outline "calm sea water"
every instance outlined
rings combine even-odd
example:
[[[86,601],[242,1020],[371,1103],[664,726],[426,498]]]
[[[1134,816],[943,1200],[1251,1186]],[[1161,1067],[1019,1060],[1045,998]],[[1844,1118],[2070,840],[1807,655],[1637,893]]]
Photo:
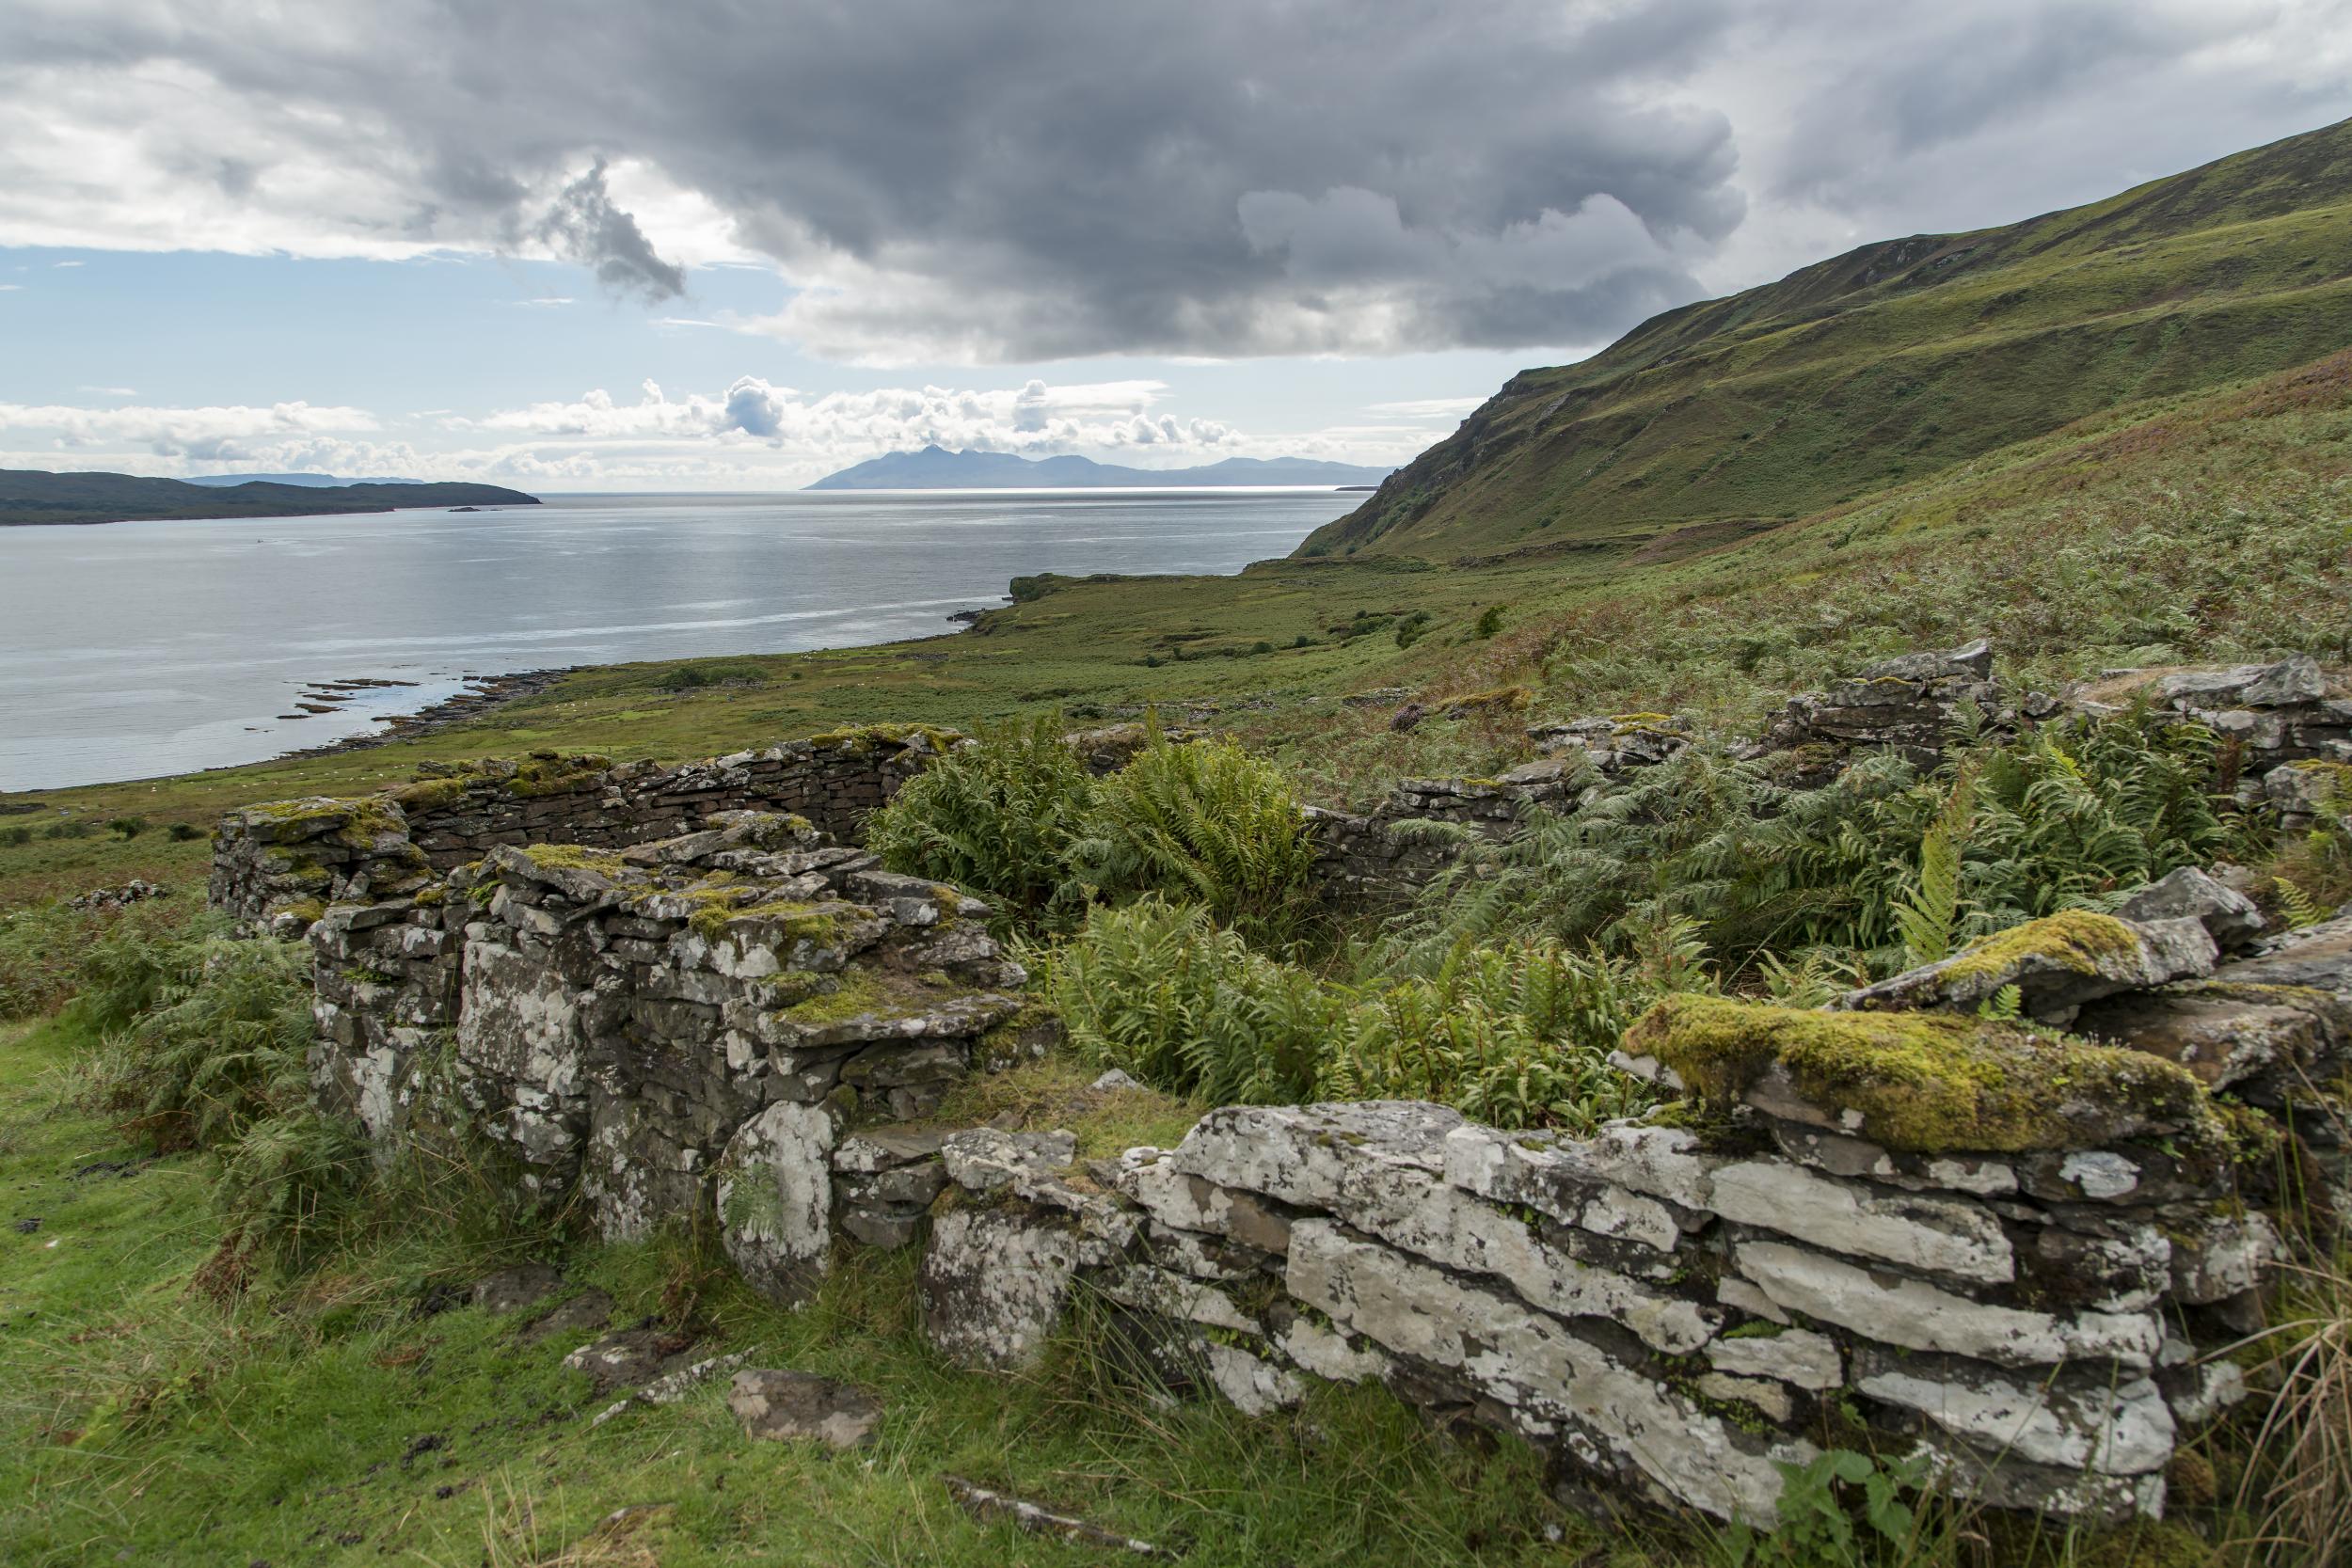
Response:
[[[52,788],[243,763],[380,728],[372,716],[411,710],[455,693],[466,677],[565,665],[844,646],[949,631],[950,612],[1001,604],[1009,578],[1038,571],[1221,574],[1288,551],[1313,528],[1348,511],[1361,497],[1329,491],[1121,491],[553,496],[541,507],[464,515],[431,510],[373,515],[0,529],[0,790]],[[309,682],[367,678],[415,681],[417,686],[368,693],[342,714],[282,720]]]

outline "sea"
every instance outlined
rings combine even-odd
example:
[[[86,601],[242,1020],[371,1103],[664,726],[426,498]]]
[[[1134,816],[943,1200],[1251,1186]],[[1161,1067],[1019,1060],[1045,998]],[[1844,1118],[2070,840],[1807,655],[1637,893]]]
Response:
[[[1298,489],[815,492],[750,495],[565,494],[510,510],[0,528],[0,791],[56,788],[247,763],[380,730],[378,716],[416,711],[468,689],[470,679],[562,666],[833,648],[954,632],[953,613],[1004,604],[1009,578],[1035,573],[1225,574],[1292,550],[1312,529],[1353,509],[1360,494]],[[409,682],[346,689],[339,711],[289,717],[320,682]]]

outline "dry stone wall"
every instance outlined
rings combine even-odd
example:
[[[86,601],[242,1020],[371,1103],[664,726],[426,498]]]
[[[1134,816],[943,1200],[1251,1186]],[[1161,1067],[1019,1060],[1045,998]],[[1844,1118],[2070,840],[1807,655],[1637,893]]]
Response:
[[[857,843],[865,817],[894,796],[900,785],[964,737],[934,727],[877,725],[672,767],[544,752],[521,759],[423,764],[411,784],[361,800],[304,800],[250,807],[226,816],[215,832],[210,902],[246,922],[296,935],[333,900],[364,901],[380,889],[410,889],[425,876],[483,859],[498,847],[549,843],[612,850],[694,832],[713,814],[744,810],[792,814],[839,842]]]
[[[1629,1069],[1714,1077],[1707,1113],[1616,1123],[1584,1140],[1483,1127],[1439,1106],[1406,1101],[1219,1109],[1177,1145],[1073,1164],[1068,1134],[953,1132],[937,1145],[935,1205],[920,1275],[932,1339],[955,1359],[1001,1370],[1033,1361],[1075,1300],[1104,1302],[1171,1382],[1211,1389],[1248,1412],[1295,1403],[1311,1379],[1382,1382],[1437,1419],[1514,1432],[1548,1450],[1556,1486],[1571,1497],[1592,1486],[1769,1523],[1785,1472],[1830,1445],[1922,1453],[1955,1488],[2002,1506],[2098,1518],[2161,1513],[2175,1452],[2245,1390],[2224,1349],[2255,1323],[2281,1234],[2262,1211],[2283,1138],[2342,1205],[2344,1104],[2311,1086],[2337,1081],[2352,1044],[2352,917],[2223,958],[2248,937],[2226,893],[2185,916],[2169,970],[2150,971],[2139,944],[2112,963],[2076,1023],[2120,1043],[2108,1050],[1963,1010],[1960,993],[1914,987],[1901,1012],[1804,1012],[1711,999],[1686,1017],[1665,1008],[1629,1042]],[[2214,1008],[2277,1008],[2217,1057],[2201,1028]],[[2217,1120],[2204,1085],[2226,1085],[2259,1111],[2252,1130]],[[2034,939],[2062,952],[2066,931],[2044,927]],[[1920,1105],[1943,1109],[1949,1124],[1921,1124]]]

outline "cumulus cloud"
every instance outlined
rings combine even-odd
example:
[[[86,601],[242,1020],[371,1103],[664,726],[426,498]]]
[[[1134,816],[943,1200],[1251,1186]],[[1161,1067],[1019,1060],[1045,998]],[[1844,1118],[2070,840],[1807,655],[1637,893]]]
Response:
[[[298,401],[262,406],[234,405],[186,407],[127,405],[98,408],[53,404],[0,404],[0,431],[45,436],[55,450],[135,448],[156,456],[203,461],[244,461],[272,443],[293,437],[376,429],[377,421],[367,410],[345,406],[317,406]]]
[[[688,0],[581,13],[557,0],[357,0],[307,14],[302,31],[255,27],[240,0],[18,0],[0,10],[0,242],[397,257],[450,246],[573,259],[624,296],[674,299],[695,265],[758,260],[789,285],[780,309],[736,324],[841,361],[1017,362],[1104,354],[1213,356],[1598,344],[1648,311],[1883,234],[1988,223],[2112,191],[2120,169],[2153,175],[2334,118],[2352,85],[2352,20],[2345,0],[1988,0],[1963,7],[1889,7],[1873,0],[1199,0],[1183,7],[1104,5],[1097,0]]]
[[[1153,410],[1168,388],[1151,379],[1058,385],[1032,379],[1017,388],[959,389],[934,387],[808,394],[746,374],[717,394],[691,393],[673,399],[656,382],[644,382],[634,402],[621,402],[600,388],[573,401],[534,404],[478,418],[449,418],[447,429],[543,438],[573,437],[608,443],[663,439],[702,443],[755,442],[835,465],[885,451],[931,445],[1032,454],[1153,448],[1170,464],[1191,453],[1224,452],[1247,440],[1227,423]]]

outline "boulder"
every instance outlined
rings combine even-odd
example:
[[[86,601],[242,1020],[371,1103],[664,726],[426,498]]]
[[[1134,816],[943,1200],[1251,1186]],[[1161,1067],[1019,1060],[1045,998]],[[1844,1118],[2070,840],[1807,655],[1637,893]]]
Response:
[[[2242,893],[2227,887],[2198,868],[2183,867],[2128,895],[2113,912],[2121,919],[2140,925],[2184,918],[2199,920],[2220,949],[2227,950],[2243,945],[2263,934],[2265,923],[2259,908]]]
[[[771,1300],[787,1304],[806,1298],[823,1275],[830,1248],[832,1117],[825,1108],[787,1102],[772,1104],[742,1125],[729,1141],[715,1169],[715,1200],[722,1245],[746,1281]]]
[[[869,1447],[885,1409],[870,1392],[849,1384],[789,1370],[750,1370],[736,1373],[727,1402],[752,1438],[774,1440],[816,1440],[836,1449]]]
[[[2084,1003],[2122,991],[2140,990],[2212,973],[2220,951],[2201,920],[2191,916],[2137,923],[2083,911],[2071,911],[2026,923],[1985,939],[1961,953],[1850,993],[1835,1005],[1843,1009],[1867,1011],[1928,1008],[1974,1011],[2009,986],[2016,986],[2023,1012],[2063,1024]]]

